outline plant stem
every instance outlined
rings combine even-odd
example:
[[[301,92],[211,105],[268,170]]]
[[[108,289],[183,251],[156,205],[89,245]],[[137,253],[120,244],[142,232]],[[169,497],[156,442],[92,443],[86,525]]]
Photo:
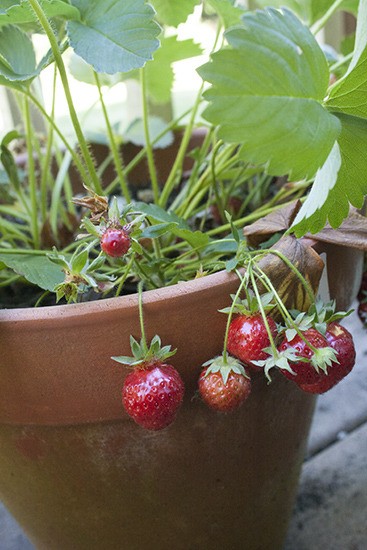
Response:
[[[87,143],[80,125],[73,101],[70,89],[66,70],[58,43],[57,39],[49,22],[40,4],[39,0],[29,0],[30,5],[37,16],[42,27],[46,34],[49,41],[60,76],[62,83],[71,119],[83,157],[87,167],[91,180],[92,186],[95,192],[102,194],[102,187],[97,175],[93,160],[89,151]]]
[[[31,217],[30,224],[34,247],[35,249],[40,248],[40,240],[38,220],[38,194],[36,177],[35,172],[35,165],[33,153],[33,133],[30,110],[28,98],[24,98],[24,113],[25,127],[27,150],[28,168],[27,166],[29,188],[30,192],[31,208],[30,215]]]
[[[143,284],[141,280],[138,285],[138,299],[139,315],[139,319],[141,334],[141,344],[145,351],[148,351],[146,336],[144,322],[143,313],[142,292],[142,290]]]
[[[120,153],[117,146],[115,138],[110,121],[108,113],[104,100],[102,92],[100,80],[98,75],[94,70],[94,77],[97,87],[101,106],[105,122],[110,146],[113,157],[115,167],[120,184],[123,195],[125,199],[128,204],[131,202],[131,198],[127,183],[124,172],[123,164]]]
[[[162,192],[159,201],[159,205],[163,208],[165,208],[171,193],[176,185],[178,174],[182,169],[183,164],[188,146],[191,138],[196,116],[201,100],[204,83],[202,83],[193,106],[188,124],[185,129],[183,137],[177,154],[169,175],[162,190]]]
[[[260,312],[262,318],[266,329],[273,355],[276,356],[277,354],[277,350],[272,333],[271,332],[268,320],[263,306],[254,275],[251,264],[250,265],[250,275],[252,286],[256,296],[257,302]]]
[[[223,361],[226,365],[228,357],[227,346],[229,330],[233,315],[235,306],[238,299],[245,284],[248,283],[248,272],[247,270],[243,276],[237,270],[236,272],[241,282],[232,300],[232,302],[228,316],[226,326],[224,338],[223,353]]]
[[[147,91],[145,73],[144,67],[140,71],[142,94],[142,98],[143,120],[144,130],[146,145],[146,149],[149,173],[151,181],[151,186],[153,193],[155,203],[158,204],[160,191],[158,181],[156,169],[154,161],[154,156],[152,144],[150,139],[149,124],[149,115],[148,110]]]
[[[321,30],[322,30],[330,18],[337,10],[344,0],[335,0],[335,1],[326,12],[311,28],[311,32],[315,35]]]

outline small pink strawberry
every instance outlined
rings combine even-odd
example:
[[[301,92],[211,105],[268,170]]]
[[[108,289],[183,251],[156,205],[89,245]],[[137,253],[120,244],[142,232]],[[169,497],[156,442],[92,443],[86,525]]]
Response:
[[[122,227],[108,227],[103,233],[101,237],[100,242],[101,248],[105,254],[111,257],[120,257],[126,254],[129,249],[131,244],[131,240],[128,232]]]

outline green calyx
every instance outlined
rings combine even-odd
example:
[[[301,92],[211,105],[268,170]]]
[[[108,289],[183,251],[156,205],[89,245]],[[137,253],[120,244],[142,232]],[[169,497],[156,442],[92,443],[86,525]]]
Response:
[[[157,361],[162,362],[175,354],[177,350],[176,349],[172,350],[170,345],[162,347],[160,337],[156,334],[151,341],[149,347],[146,343],[145,338],[142,338],[139,343],[133,336],[130,336],[130,343],[132,354],[132,356],[113,356],[112,359],[117,362],[130,366],[138,366],[145,367]]]
[[[205,373],[205,377],[213,373],[220,373],[224,384],[227,384],[228,379],[231,372],[242,375],[247,378],[250,378],[246,372],[244,367],[239,360],[231,356],[227,355],[225,358],[223,354],[205,362],[202,366],[207,368]]]
[[[246,297],[243,299],[235,295],[231,295],[232,301],[233,306],[221,309],[220,312],[228,314],[232,311],[234,313],[245,315],[252,315],[259,312],[259,300],[255,293],[254,293],[252,289],[246,288]],[[271,311],[274,307],[276,307],[273,301],[274,296],[272,292],[266,292],[260,296],[260,299],[263,310],[265,312]]]

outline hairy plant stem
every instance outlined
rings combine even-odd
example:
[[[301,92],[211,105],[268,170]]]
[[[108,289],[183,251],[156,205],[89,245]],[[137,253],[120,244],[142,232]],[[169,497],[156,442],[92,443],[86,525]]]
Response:
[[[89,151],[88,146],[78,119],[70,89],[66,70],[58,43],[57,39],[49,22],[40,4],[39,0],[29,0],[30,5],[38,18],[41,25],[46,34],[49,41],[60,76],[68,107],[70,116],[78,141],[78,143],[88,170],[91,182],[91,185],[95,192],[102,194],[102,187],[97,175],[93,160]]]

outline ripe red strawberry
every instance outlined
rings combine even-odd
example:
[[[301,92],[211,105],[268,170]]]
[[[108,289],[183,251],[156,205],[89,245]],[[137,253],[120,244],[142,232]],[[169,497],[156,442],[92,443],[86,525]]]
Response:
[[[224,412],[230,412],[237,408],[246,400],[250,393],[251,389],[251,382],[243,367],[235,358],[227,357],[225,361],[222,356],[214,359],[204,364],[199,377],[198,386],[201,397],[206,404],[211,408],[217,411]]]
[[[248,315],[242,314],[237,316],[231,321],[228,334],[227,349],[230,354],[239,359],[248,367],[257,371],[261,371],[262,367],[257,366],[252,362],[265,360],[270,355],[264,349],[270,347],[270,340],[262,317],[260,313],[254,313]],[[274,320],[270,316],[266,316],[273,339],[277,336],[277,326]]]
[[[294,381],[298,385],[310,385],[319,382],[321,376],[325,375],[325,371],[335,357],[330,349],[328,341],[320,332],[313,328],[303,331],[303,335],[307,342],[298,334],[289,341],[286,336],[278,348],[280,352],[293,349],[296,355],[300,360],[298,361],[294,360],[288,362],[293,373],[286,369],[281,369],[282,374],[287,378]],[[316,353],[310,346],[310,345],[318,351]],[[324,353],[323,348],[326,348]]]
[[[327,374],[321,373],[318,381],[312,384],[300,384],[301,389],[310,393],[320,394],[324,393],[333,387],[345,377],[352,369],[355,363],[356,353],[352,335],[345,327],[336,322],[331,322],[327,327],[325,336],[329,346],[337,352],[337,362],[333,361],[327,370]]]
[[[172,365],[156,362],[143,365],[136,366],[132,372],[128,374],[125,380],[122,391],[122,399],[126,412],[133,418],[136,423],[145,428],[151,430],[159,430],[165,428],[174,421],[178,409],[182,403],[184,392],[184,384],[178,372]]]
[[[129,249],[131,244],[131,240],[127,231],[121,227],[120,228],[111,227],[105,230],[100,240],[101,248],[105,254],[111,257],[120,257],[126,254]]]

